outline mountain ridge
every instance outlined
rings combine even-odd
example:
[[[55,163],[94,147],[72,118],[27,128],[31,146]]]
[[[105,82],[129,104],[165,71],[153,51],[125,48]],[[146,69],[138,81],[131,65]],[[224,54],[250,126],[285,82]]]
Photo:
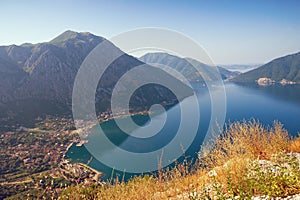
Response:
[[[192,58],[183,58],[173,55],[167,53],[163,53],[157,52],[155,53],[148,53],[139,58],[140,60],[149,64],[157,63],[160,64],[168,66],[178,71],[185,76],[190,81],[196,82],[209,81],[218,80],[218,76],[219,75],[215,74],[219,72],[213,70],[216,69],[212,67],[199,61]],[[219,71],[222,79],[227,79],[237,75],[237,72],[232,72],[223,68],[216,66]],[[197,70],[193,67],[196,66]],[[201,74],[198,73],[200,72]]]
[[[51,108],[51,114],[53,109],[53,105],[64,105],[70,114],[71,111],[73,86],[76,75],[83,61],[90,52],[99,44],[103,41],[107,41],[111,48],[106,51],[120,49],[105,39],[86,32],[80,33],[70,31],[66,31],[49,42],[35,44],[0,46],[0,68],[2,79],[0,79],[0,110],[4,116],[10,115],[17,116],[16,112],[22,112],[25,116],[21,103],[26,101],[25,107],[35,104]],[[95,95],[96,101],[97,111],[105,111],[110,109],[110,102],[111,94],[116,83],[121,76],[134,67],[144,63],[125,53],[115,60],[107,69],[101,78]],[[137,108],[143,109],[150,105],[175,98],[172,92],[160,86],[149,86],[138,92],[132,100]],[[129,83],[135,84],[135,80],[127,79]],[[167,73],[166,77],[172,79]],[[41,107],[40,110],[46,110]],[[46,102],[44,106],[42,102]],[[12,104],[12,107],[7,106]]]
[[[278,82],[283,80],[284,79],[294,82],[300,82],[300,52],[296,52],[298,53],[291,54],[274,59],[262,66],[248,72],[242,74],[232,79],[231,81],[236,82],[246,83],[249,82],[254,82],[261,78],[265,77],[275,81]]]

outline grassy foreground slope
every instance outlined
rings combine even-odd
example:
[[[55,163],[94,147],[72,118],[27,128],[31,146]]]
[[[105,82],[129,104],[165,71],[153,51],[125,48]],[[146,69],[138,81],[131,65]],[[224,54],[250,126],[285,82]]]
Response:
[[[271,197],[284,197],[300,193],[300,172],[299,168],[300,156],[300,138],[290,138],[287,132],[280,123],[275,122],[273,127],[264,127],[259,123],[255,121],[249,122],[237,122],[229,125],[228,129],[224,131],[224,135],[217,139],[213,149],[206,153],[205,147],[199,154],[199,162],[189,170],[189,164],[187,163],[177,165],[174,169],[162,171],[157,177],[151,176],[143,176],[137,177],[126,183],[122,182],[117,182],[114,184],[107,183],[102,186],[82,186],[84,185],[71,186],[61,193],[59,199],[141,199],[235,199],[250,199],[254,196],[267,195]]]

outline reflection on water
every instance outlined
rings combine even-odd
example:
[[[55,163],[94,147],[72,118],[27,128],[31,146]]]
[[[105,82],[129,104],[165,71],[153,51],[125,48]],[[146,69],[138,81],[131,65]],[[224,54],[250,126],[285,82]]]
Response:
[[[276,84],[265,87],[264,86],[260,86],[256,84],[240,84],[240,86],[245,86],[243,87],[251,88],[255,90],[254,92],[260,92],[261,95],[270,95],[270,97],[272,97],[280,99],[284,101],[288,101],[300,104],[300,86],[299,84],[291,85],[287,85],[283,86],[280,84]]]
[[[248,119],[252,118],[257,119],[261,122],[266,125],[271,125],[276,120],[284,124],[284,127],[288,130],[291,135],[296,135],[300,130],[299,126],[300,122],[300,85],[290,85],[284,86],[278,85],[274,85],[267,87],[263,87],[255,85],[238,85],[230,83],[226,85],[227,105],[227,120],[234,121],[244,119]]]

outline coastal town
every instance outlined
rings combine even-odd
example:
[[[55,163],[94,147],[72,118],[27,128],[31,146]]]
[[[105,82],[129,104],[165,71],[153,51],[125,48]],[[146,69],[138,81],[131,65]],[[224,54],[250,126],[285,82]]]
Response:
[[[63,118],[49,117],[38,123],[35,128],[27,128],[22,126],[13,131],[4,132],[0,134],[0,163],[1,173],[0,175],[1,195],[0,199],[18,194],[22,194],[26,193],[27,196],[34,198],[39,197],[35,195],[43,194],[43,196],[47,196],[47,192],[52,195],[58,194],[62,189],[74,184],[100,184],[101,173],[91,168],[85,164],[79,163],[72,163],[65,158],[65,154],[73,144],[78,144],[82,145],[88,141],[81,141],[71,119]],[[50,191],[57,191],[54,194]]]
[[[0,165],[1,172],[0,176],[1,194],[0,199],[8,197],[14,197],[18,200],[18,195],[24,196],[24,194],[30,198],[37,198],[41,195],[50,197],[57,196],[63,189],[73,185],[81,184],[86,185],[94,184],[99,185],[104,183],[101,181],[102,173],[88,166],[93,157],[86,163],[80,163],[71,161],[65,156],[71,146],[73,145],[80,147],[88,142],[87,137],[89,130],[97,123],[104,123],[114,118],[118,118],[135,115],[144,115],[149,114],[149,111],[144,111],[127,114],[120,112],[114,115],[110,111],[106,111],[99,114],[96,121],[81,121],[76,125],[80,125],[76,129],[72,118],[66,117],[58,117],[48,116],[44,119],[38,118],[36,124],[33,129],[22,126],[14,128],[10,131],[2,131],[0,135]]]
[[[262,86],[266,86],[273,85],[273,84],[277,83],[276,81],[271,79],[272,78],[263,77],[261,78],[260,78],[256,81],[258,85]],[[288,79],[282,79],[282,80],[278,82],[279,83],[284,86],[285,85],[291,85],[298,84],[297,82],[286,80]]]

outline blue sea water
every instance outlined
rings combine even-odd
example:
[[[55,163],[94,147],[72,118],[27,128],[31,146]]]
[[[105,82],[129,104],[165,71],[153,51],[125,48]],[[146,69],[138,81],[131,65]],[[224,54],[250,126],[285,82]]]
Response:
[[[272,85],[267,87],[263,87],[256,85],[240,85],[232,83],[225,83],[226,101],[226,114],[225,123],[231,122],[255,119],[267,126],[272,126],[275,120],[281,122],[288,131],[291,136],[296,136],[300,131],[300,85],[288,85],[284,86],[278,85]],[[167,120],[163,128],[154,136],[146,139],[130,137],[121,130],[113,120],[100,124],[108,138],[117,146],[128,151],[132,151],[142,153],[156,150],[163,147],[169,143],[175,135],[180,123],[180,107],[178,104],[167,110]],[[191,123],[199,123],[197,134],[190,147],[186,149],[184,156],[192,158],[196,158],[206,132],[207,132],[211,118],[211,97],[213,92],[219,92],[220,88],[216,88],[210,91],[198,84],[194,84],[195,91],[199,100],[200,121],[196,121],[192,116],[188,119]],[[103,179],[108,179],[117,176],[122,177],[126,180],[135,175],[112,169],[103,164],[94,158],[88,165],[104,173]],[[85,146],[78,147],[74,144],[65,156],[73,162],[78,162],[87,163],[92,156]],[[138,124],[148,124],[149,117],[145,115],[136,115],[131,118]],[[185,104],[189,105],[190,98],[186,98],[184,101]],[[155,118],[159,120],[159,114]]]

